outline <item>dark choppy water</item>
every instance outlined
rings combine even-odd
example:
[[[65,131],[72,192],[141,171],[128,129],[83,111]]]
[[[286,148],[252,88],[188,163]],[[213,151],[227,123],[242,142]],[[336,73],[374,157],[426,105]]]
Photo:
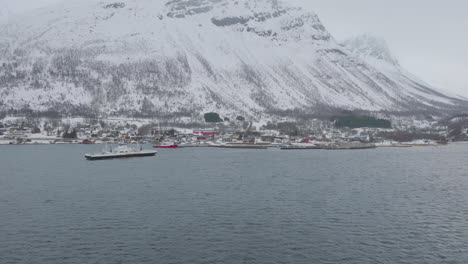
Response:
[[[159,157],[89,162],[83,159],[83,153],[100,148],[95,146],[0,146],[0,263],[74,263],[236,263],[412,263],[468,263],[468,145],[455,145],[438,148],[384,149],[357,151],[311,151],[187,149],[161,151]]]

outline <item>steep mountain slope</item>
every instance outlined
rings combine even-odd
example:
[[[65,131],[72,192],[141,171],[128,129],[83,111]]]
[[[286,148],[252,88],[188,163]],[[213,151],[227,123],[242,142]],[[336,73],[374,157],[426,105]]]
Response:
[[[15,21],[0,29],[0,110],[19,109],[30,109],[34,111],[57,111],[62,113],[87,114],[93,112],[117,115],[146,114],[172,115],[192,115],[210,111],[240,113],[256,116],[260,113],[279,113],[296,109],[311,112],[326,108],[403,111],[454,107],[461,102],[440,94],[403,71],[393,57],[389,57],[391,67],[377,67],[365,57],[356,54],[352,47],[363,46],[358,43],[348,49],[338,44],[322,24],[316,15],[274,0],[183,0],[161,1],[142,0],[100,1],[67,1],[53,8],[43,9]]]

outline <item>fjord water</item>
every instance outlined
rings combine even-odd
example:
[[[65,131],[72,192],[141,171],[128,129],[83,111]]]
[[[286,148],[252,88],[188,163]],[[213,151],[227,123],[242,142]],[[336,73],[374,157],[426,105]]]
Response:
[[[55,145],[43,146],[0,146],[0,263],[280,263],[468,263],[468,144],[443,147],[338,151],[322,151],[238,150],[205,148],[162,150],[157,157],[86,162],[83,153],[98,150],[100,146]]]

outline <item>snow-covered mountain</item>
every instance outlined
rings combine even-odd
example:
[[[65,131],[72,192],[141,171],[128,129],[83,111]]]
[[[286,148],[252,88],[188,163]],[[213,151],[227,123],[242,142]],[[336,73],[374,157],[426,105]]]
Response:
[[[363,59],[367,61],[372,60],[381,62],[389,64],[396,67],[400,66],[397,58],[393,54],[384,39],[375,36],[370,34],[365,34],[346,40],[342,43],[346,49],[355,55],[359,56]]]
[[[118,115],[128,115],[137,113],[195,115],[208,111],[227,113],[241,113],[254,116],[259,113],[277,114],[295,110],[311,112],[327,108],[402,111],[451,108],[465,102],[442,95],[402,69],[384,42],[367,37],[345,42],[343,46],[335,41],[316,15],[278,0],[182,0],[161,1],[147,0],[80,0],[65,2],[52,8],[42,9],[19,18],[0,28],[0,110],[21,109],[80,114],[95,112]]]

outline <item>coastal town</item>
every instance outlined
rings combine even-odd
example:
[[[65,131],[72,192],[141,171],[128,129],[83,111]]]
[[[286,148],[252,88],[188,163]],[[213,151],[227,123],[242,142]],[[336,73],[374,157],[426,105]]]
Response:
[[[468,140],[468,125],[465,121],[457,123],[458,127],[456,133],[453,125],[431,124],[417,128],[391,125],[379,125],[372,127],[351,124],[339,125],[342,120],[320,120],[316,119],[305,122],[276,122],[256,123],[248,120],[239,116],[232,121],[228,118],[206,122],[212,120],[207,119],[203,122],[188,124],[171,124],[142,119],[70,119],[66,120],[30,119],[21,118],[5,119],[0,122],[0,145],[62,144],[150,144],[161,147],[210,147],[255,148],[280,147],[286,149],[329,148],[329,149],[342,148],[406,147],[417,146],[431,146],[444,145],[450,142]]]

